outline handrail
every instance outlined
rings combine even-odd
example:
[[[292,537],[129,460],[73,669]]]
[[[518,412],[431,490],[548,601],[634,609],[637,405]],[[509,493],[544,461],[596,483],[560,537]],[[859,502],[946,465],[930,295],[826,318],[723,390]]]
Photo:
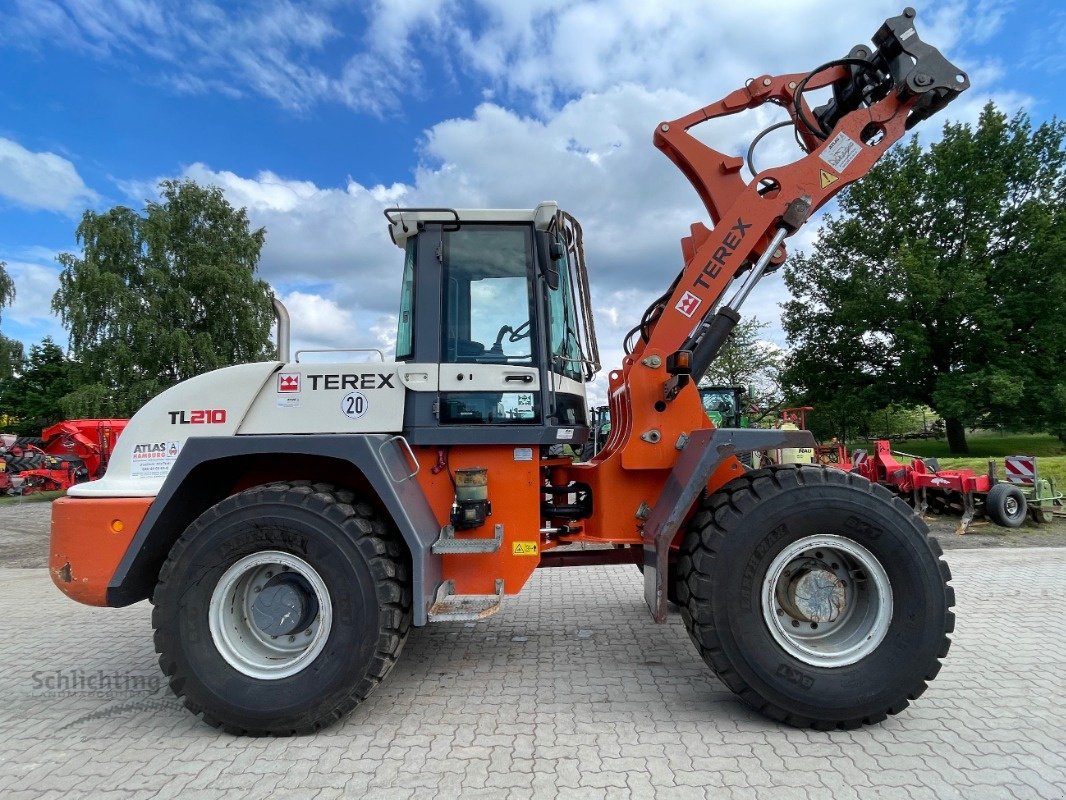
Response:
[[[277,322],[277,360],[288,363],[290,354],[290,318],[287,310],[284,304],[275,296],[271,298],[272,300]]]
[[[375,348],[328,348],[324,349],[302,349],[297,351],[295,361],[299,364],[301,355],[308,353],[352,353],[361,352],[376,353],[381,361],[384,363],[385,359],[384,353],[379,349]]]

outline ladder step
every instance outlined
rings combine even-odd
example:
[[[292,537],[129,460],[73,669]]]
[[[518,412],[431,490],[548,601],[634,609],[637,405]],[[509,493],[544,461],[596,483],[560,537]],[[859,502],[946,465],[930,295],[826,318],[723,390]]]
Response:
[[[454,595],[454,583],[450,580],[443,582],[437,592],[435,601],[428,614],[428,621],[435,622],[460,621],[465,622],[483,620],[495,614],[501,607],[504,594],[504,581],[498,578],[495,582],[496,595]]]
[[[503,537],[503,524],[495,524],[493,538],[476,538],[462,539],[456,538],[453,526],[449,525],[442,528],[439,539],[433,544],[431,549],[434,554],[458,554],[495,553],[500,549]]]

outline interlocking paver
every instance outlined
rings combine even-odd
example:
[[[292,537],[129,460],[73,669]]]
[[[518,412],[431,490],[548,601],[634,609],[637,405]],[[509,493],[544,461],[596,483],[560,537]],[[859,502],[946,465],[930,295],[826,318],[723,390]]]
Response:
[[[264,797],[529,797],[812,798],[1066,798],[1066,684],[1066,620],[1060,599],[1066,592],[1066,549],[951,550],[958,604],[955,643],[939,678],[911,709],[873,728],[825,733],[784,728],[758,717],[736,701],[698,658],[676,614],[662,627],[652,623],[644,607],[639,579],[628,566],[544,571],[496,617],[480,625],[445,624],[414,631],[397,667],[384,685],[344,723],[313,737],[279,740],[234,738],[212,730],[181,709],[162,682],[151,646],[148,604],[113,611],[75,606],[55,591],[43,569],[0,569],[5,624],[0,629],[0,796],[34,798],[83,796],[213,798],[235,792]],[[94,687],[100,676],[137,679],[126,687]],[[49,691],[43,682],[65,676],[68,684]]]

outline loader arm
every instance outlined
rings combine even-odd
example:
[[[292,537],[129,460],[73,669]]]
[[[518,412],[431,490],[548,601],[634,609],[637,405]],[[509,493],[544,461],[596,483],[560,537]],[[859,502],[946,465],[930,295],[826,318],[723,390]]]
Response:
[[[611,373],[612,436],[603,450],[603,458],[622,451],[629,467],[666,466],[663,459],[636,455],[648,441],[648,428],[638,407],[653,400],[660,421],[667,416],[661,403],[671,404],[692,378],[705,372],[741,317],[737,310],[760,279],[785,261],[784,242],[841,189],[864,176],[912,125],[941,109],[970,85],[967,76],[918,36],[913,24],[915,11],[908,7],[901,15],[888,19],[873,37],[874,46],[858,45],[844,58],[821,65],[810,72],[758,77],[725,97],[677,119],[658,124],[653,141],[685,174],[708,210],[714,229],[697,222],[682,243],[684,266],[668,291],[645,312],[620,371]],[[720,152],[696,139],[689,131],[703,122],[753,109],[768,103],[780,105],[790,118],[774,127],[792,126],[805,155],[793,163],[758,171],[749,182],[741,174],[743,159]],[[829,86],[833,97],[824,105],[812,110],[804,93]],[[659,426],[661,434],[677,434],[669,423]],[[733,281],[740,283],[728,300],[722,300]]]

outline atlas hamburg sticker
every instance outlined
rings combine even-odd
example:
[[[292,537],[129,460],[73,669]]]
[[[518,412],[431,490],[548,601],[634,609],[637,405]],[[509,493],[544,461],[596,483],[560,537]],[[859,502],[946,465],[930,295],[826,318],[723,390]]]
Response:
[[[166,441],[134,444],[131,455],[131,477],[138,478],[154,478],[165,477],[176,460],[180,451],[180,443],[176,441]]]

